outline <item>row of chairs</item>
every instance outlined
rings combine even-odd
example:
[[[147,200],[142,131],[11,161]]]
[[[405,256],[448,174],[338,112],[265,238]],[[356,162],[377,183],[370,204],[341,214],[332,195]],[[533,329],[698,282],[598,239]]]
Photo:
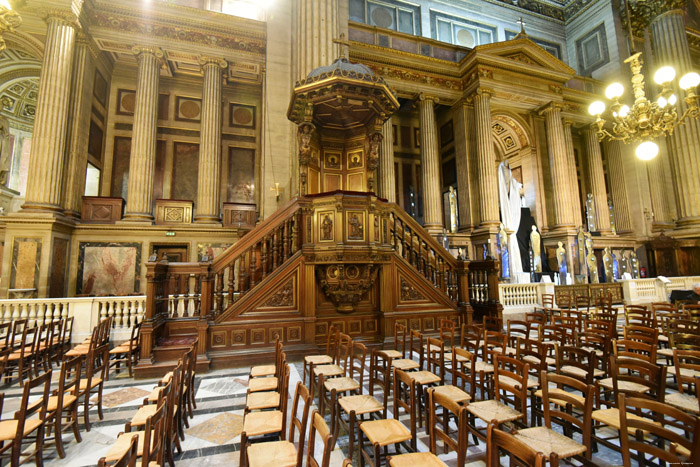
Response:
[[[175,465],[173,453],[176,448],[178,453],[182,452],[180,441],[185,439],[185,427],[189,427],[188,419],[194,417],[195,401],[195,379],[198,342],[195,340],[191,347],[178,362],[173,371],[167,373],[144,401],[132,418],[125,426],[125,431],[119,434],[115,442],[104,457],[99,460],[98,465],[135,466],[138,458],[141,458],[142,467],[163,466],[166,460],[171,467]]]
[[[0,376],[5,384],[16,378],[21,386],[26,378],[39,375],[42,370],[46,372],[61,362],[64,353],[69,346],[72,334],[73,317],[51,321],[46,321],[38,325],[30,326],[28,319],[20,319],[0,324]]]

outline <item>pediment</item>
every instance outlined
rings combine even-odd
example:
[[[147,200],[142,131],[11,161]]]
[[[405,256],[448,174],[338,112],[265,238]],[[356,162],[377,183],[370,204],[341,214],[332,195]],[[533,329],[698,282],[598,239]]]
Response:
[[[576,74],[575,70],[560,60],[532,41],[526,35],[509,41],[498,42],[475,47],[475,52],[478,60],[482,60],[495,59],[501,61],[507,60],[531,67],[539,68],[541,72],[546,71],[551,73],[568,75],[572,77]]]

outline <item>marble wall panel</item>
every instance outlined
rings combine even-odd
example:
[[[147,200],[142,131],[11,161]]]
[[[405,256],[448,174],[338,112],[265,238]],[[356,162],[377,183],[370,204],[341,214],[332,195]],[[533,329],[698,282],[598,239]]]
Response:
[[[142,244],[138,242],[129,243],[125,242],[80,242],[79,248],[78,271],[76,289],[76,294],[95,295],[128,295],[140,292],[140,280]]]
[[[128,175],[131,146],[131,137],[114,137],[111,190],[110,192],[112,197],[118,197],[127,198],[128,186]]]
[[[254,191],[255,179],[255,150],[246,148],[230,147],[229,150],[228,171],[229,177],[227,190],[228,194],[227,201],[241,203],[255,203]]]
[[[229,243],[197,243],[197,251],[198,261],[202,261],[204,256],[208,256],[211,261],[229,248],[233,244]]]
[[[50,274],[49,281],[49,297],[62,297],[66,296],[66,283],[67,275],[68,253],[69,243],[67,239],[61,238],[56,238],[54,241]]]
[[[173,165],[171,199],[186,200],[195,200],[197,195],[198,160],[199,158],[199,145],[195,143],[177,142],[174,144],[173,157]]]
[[[12,267],[10,285],[10,289],[28,289],[37,288],[38,284],[42,242],[41,238],[29,238],[19,237],[14,239],[12,257]]]

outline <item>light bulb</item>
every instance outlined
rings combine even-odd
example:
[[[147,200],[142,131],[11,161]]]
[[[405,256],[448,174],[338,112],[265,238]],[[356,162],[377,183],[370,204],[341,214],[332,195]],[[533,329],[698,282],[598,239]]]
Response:
[[[672,94],[668,99],[668,103],[672,106],[676,104],[677,100],[677,98],[675,94]]]
[[[621,97],[624,92],[624,87],[621,83],[613,83],[606,88],[605,94],[607,98],[612,100]]]
[[[698,86],[700,83],[700,74],[693,72],[691,72],[686,74],[680,79],[679,84],[682,89],[687,90],[694,87]]]
[[[653,159],[658,155],[659,149],[658,145],[651,141],[646,141],[639,144],[636,149],[635,153],[637,157],[641,160],[647,161]]]
[[[588,109],[589,113],[594,116],[597,116],[602,114],[605,110],[605,104],[601,101],[596,101],[592,103],[591,103]]]
[[[661,85],[670,82],[675,78],[676,72],[671,66],[665,66],[659,69],[658,69],[654,76],[654,80],[656,83]]]
[[[668,103],[667,99],[662,96],[660,96],[657,101],[658,106],[661,108],[665,108]]]
[[[12,6],[10,4],[8,0],[0,0],[0,8],[2,8],[8,10],[12,10]]]
[[[619,116],[623,118],[624,118],[628,115],[629,115],[630,110],[629,106],[625,105],[623,105],[619,110]]]

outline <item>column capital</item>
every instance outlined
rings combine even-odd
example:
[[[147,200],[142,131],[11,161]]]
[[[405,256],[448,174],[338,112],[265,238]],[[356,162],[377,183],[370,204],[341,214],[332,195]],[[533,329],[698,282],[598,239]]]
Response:
[[[537,109],[537,114],[541,116],[551,112],[554,112],[561,113],[563,106],[561,103],[555,102],[550,102],[546,104]]]
[[[155,57],[158,61],[162,63],[165,59],[165,55],[163,51],[160,47],[146,46],[133,46],[131,50],[138,60],[145,55],[151,55]]]
[[[224,59],[219,57],[207,56],[199,56],[198,60],[199,66],[203,69],[209,65],[213,65],[217,66],[222,69],[227,68],[228,62]]]
[[[422,93],[418,93],[417,100],[421,102],[430,100],[434,102],[435,103],[439,103],[439,98],[435,96],[424,93],[420,92]]]
[[[53,8],[43,8],[39,10],[39,16],[46,22],[55,21],[59,21],[67,24],[71,26],[75,27],[79,26],[78,17],[76,13],[69,9]]]
[[[492,97],[495,95],[495,91],[491,88],[485,87],[480,87],[476,89],[472,95],[472,97],[474,96],[485,97],[483,96]]]
[[[683,15],[688,0],[665,0],[663,1],[655,1],[629,2],[630,21],[632,30],[635,36],[643,37],[644,31],[655,19],[664,14],[675,10],[679,14]],[[621,8],[621,13],[624,27],[626,27],[627,11],[625,8]]]

